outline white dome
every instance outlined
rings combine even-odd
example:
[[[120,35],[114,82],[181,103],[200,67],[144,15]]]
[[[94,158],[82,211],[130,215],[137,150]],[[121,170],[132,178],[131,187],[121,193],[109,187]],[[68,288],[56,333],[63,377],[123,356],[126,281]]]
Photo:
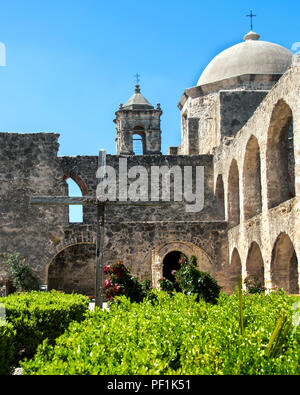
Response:
[[[246,74],[283,74],[288,68],[292,62],[293,53],[287,49],[279,45],[272,43],[263,41],[259,41],[260,36],[256,33],[251,31],[244,38],[244,42],[235,45],[225,50],[218,55],[211,61],[202,74],[198,82],[197,86],[220,81],[231,77],[240,76]]]

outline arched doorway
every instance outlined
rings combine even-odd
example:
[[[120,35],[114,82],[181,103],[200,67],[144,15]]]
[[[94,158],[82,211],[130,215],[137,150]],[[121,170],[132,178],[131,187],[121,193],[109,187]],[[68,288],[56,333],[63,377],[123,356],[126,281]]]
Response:
[[[256,279],[258,283],[262,286],[264,286],[264,263],[259,245],[255,242],[253,242],[250,247],[248,253],[246,265],[247,277],[247,279],[252,280]]]
[[[222,175],[220,174],[217,179],[215,195],[217,203],[217,213],[219,217],[220,217],[223,221],[225,217],[224,198],[224,185]]]
[[[87,295],[95,295],[95,244],[86,242],[88,243],[80,243],[71,245],[66,247],[54,256],[50,263],[48,264],[47,277],[47,282],[49,291],[53,289],[67,293],[79,293]]]
[[[242,274],[242,268],[240,256],[238,250],[235,248],[233,251],[229,268],[228,283],[228,287],[232,292],[237,285],[238,287],[239,276],[243,275]]]
[[[289,237],[286,233],[281,233],[275,242],[272,254],[271,269],[271,273],[272,287],[277,288],[281,288],[288,293],[293,294],[299,294],[299,280],[298,261],[296,253],[293,245]]]
[[[174,241],[158,246],[152,250],[152,284],[154,288],[159,287],[159,280],[163,277],[164,269],[164,260],[170,253],[175,252],[185,256],[190,259],[193,254],[197,260],[197,265],[198,269],[204,272],[208,272],[210,274],[215,278],[215,268],[213,262],[206,252],[201,248],[197,246],[190,242],[186,242]],[[179,256],[175,254],[175,260]],[[170,270],[176,270],[175,268]]]
[[[243,191],[244,213],[244,217],[245,221],[260,213],[262,209],[261,184],[261,173],[260,150],[256,136],[251,136],[247,144],[244,162],[243,173]]]
[[[267,151],[267,181],[268,203],[268,208],[272,208],[287,200],[295,197],[295,167],[294,146],[293,123],[293,115],[291,109],[284,100],[279,100],[273,111],[268,132]]]
[[[182,257],[186,258],[186,256],[179,251],[172,251],[166,255],[163,261],[163,277],[174,282],[175,281],[174,272],[180,269],[181,266],[180,261]]]
[[[240,205],[239,182],[239,172],[236,160],[233,159],[230,167],[228,179],[228,192],[227,196],[228,196],[227,202],[228,210],[228,222],[230,227],[236,227],[240,222]]]

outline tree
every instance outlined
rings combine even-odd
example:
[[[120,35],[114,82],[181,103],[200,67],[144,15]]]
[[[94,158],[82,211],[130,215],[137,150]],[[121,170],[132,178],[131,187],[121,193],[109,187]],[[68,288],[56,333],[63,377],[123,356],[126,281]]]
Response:
[[[28,263],[27,263],[25,258],[21,257],[20,253],[16,252],[10,253],[12,254],[5,253],[1,256],[5,259],[1,262],[7,267],[7,275],[8,279],[12,281],[13,286],[18,292],[24,291],[39,290],[39,279],[36,273],[32,269]]]

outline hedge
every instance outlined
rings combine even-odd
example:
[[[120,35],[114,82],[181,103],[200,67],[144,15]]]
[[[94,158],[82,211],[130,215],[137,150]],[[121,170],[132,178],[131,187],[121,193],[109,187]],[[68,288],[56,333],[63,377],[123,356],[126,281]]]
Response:
[[[225,374],[229,375],[260,374],[299,374],[300,342],[300,334],[299,327],[290,328],[276,355],[269,357],[266,352],[269,341],[283,310],[290,316],[294,313],[293,306],[296,300],[283,294],[258,295],[243,295],[244,325],[244,335],[241,335],[239,325],[239,299],[237,293],[231,296],[221,295],[217,303],[213,305],[201,300],[197,302],[197,296],[176,293],[171,296],[162,291],[157,293],[157,300],[146,300],[141,303],[132,303],[123,296],[119,298],[119,303],[111,304],[109,312],[98,311],[90,312],[84,322],[71,324],[68,330],[52,345],[46,340],[39,347],[35,358],[30,361],[22,362],[23,374],[33,375],[180,375]]]
[[[9,375],[12,371],[12,367],[14,359],[15,351],[14,345],[15,341],[15,335],[16,333],[11,323],[2,324],[0,326],[0,375]]]
[[[0,298],[0,303],[4,304],[6,311],[6,320],[13,325],[16,332],[15,345],[16,359],[27,357],[29,358],[33,356],[39,344],[45,339],[49,339],[50,344],[68,328],[69,324],[73,321],[79,322],[83,320],[88,309],[89,299],[82,295],[73,294],[69,295],[53,291],[45,293],[43,292],[33,291],[20,294],[12,294],[5,298]]]

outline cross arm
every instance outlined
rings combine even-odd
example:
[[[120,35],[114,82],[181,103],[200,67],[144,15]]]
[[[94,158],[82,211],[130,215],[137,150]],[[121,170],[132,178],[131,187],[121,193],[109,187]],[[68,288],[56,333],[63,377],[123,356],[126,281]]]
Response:
[[[85,196],[83,197],[76,197],[54,196],[31,196],[30,199],[29,203],[32,205],[94,205],[97,203],[97,199],[94,197]]]
[[[130,206],[145,207],[162,206],[166,206],[170,205],[170,202],[165,202],[157,201],[159,202],[149,201],[137,201],[139,202],[129,201],[124,202],[122,201],[107,201],[103,202],[99,200],[95,197],[88,196],[78,197],[54,196],[31,196],[29,202],[32,205],[94,205],[117,206]]]

